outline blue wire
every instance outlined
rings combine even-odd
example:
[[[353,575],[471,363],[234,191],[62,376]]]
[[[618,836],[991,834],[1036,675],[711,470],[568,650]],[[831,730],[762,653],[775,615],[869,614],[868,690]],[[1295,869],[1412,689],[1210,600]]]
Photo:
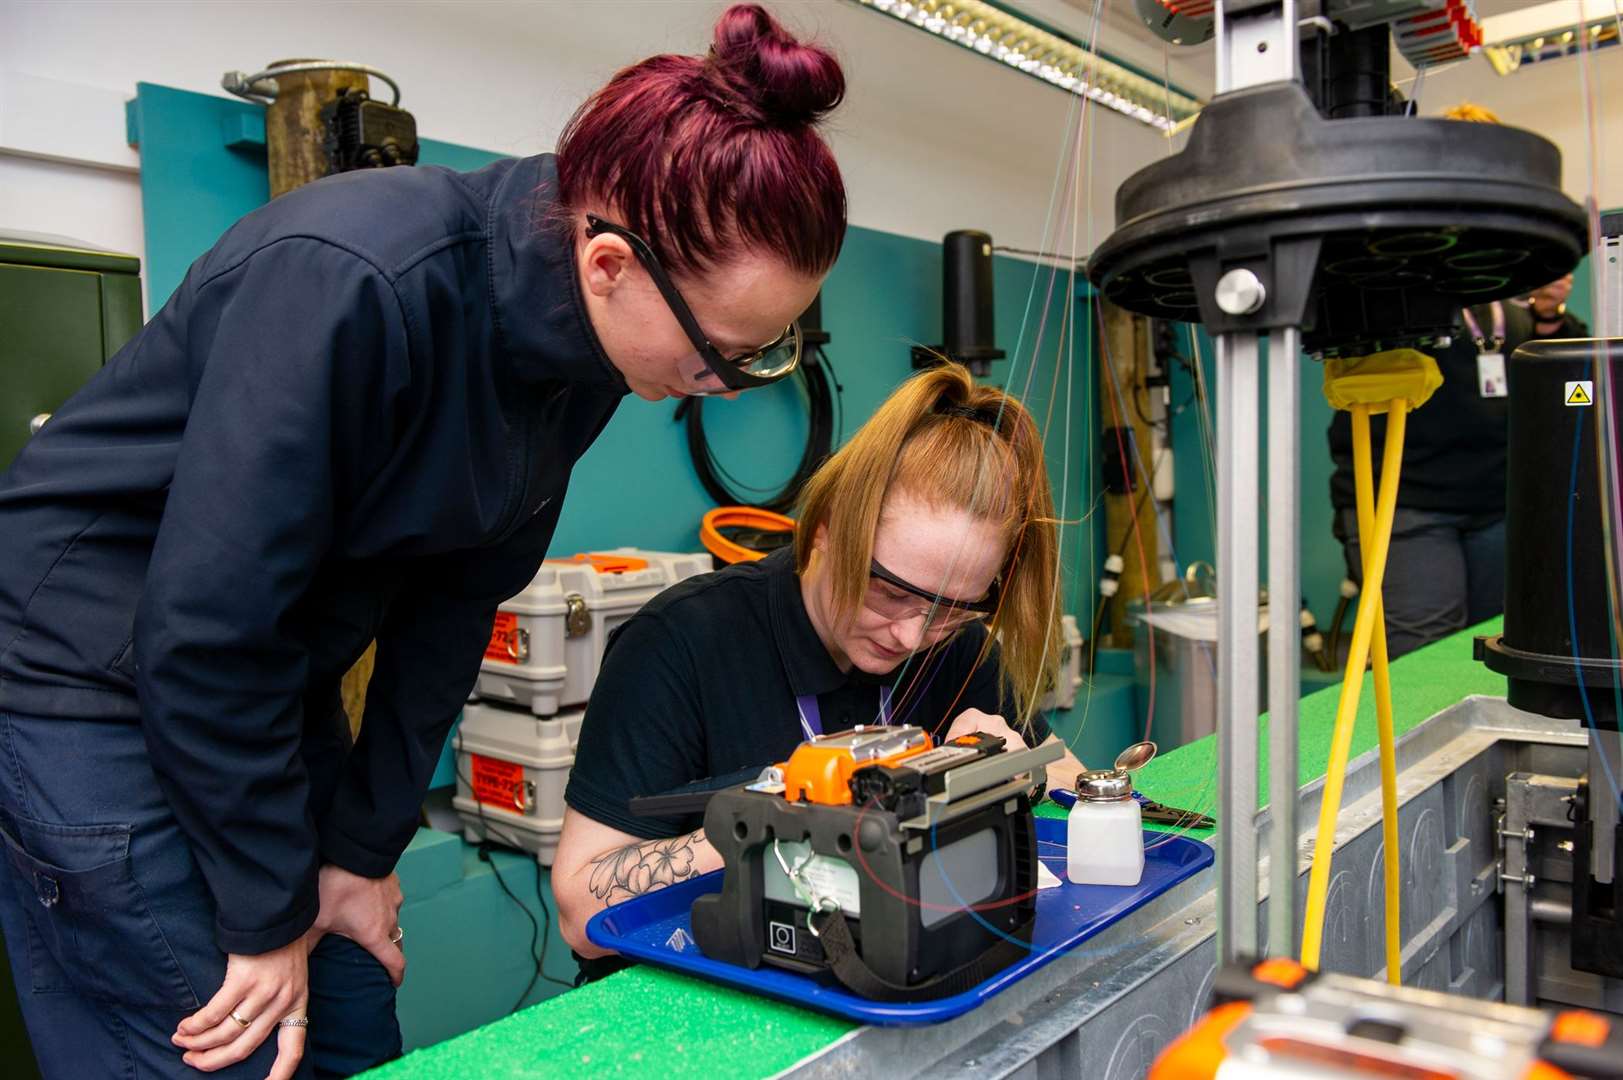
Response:
[[[1597,729],[1584,677],[1575,610],[1575,595],[1573,575],[1573,543],[1575,510],[1578,492],[1578,476],[1584,419],[1575,422],[1567,504],[1565,585],[1568,616],[1577,683],[1590,739],[1604,738],[1606,734]],[[1607,756],[1604,751],[1599,755],[1613,796],[1623,809],[1623,797]],[[1592,788],[1596,778],[1591,778]]]
[[[1007,942],[1011,942],[1035,953],[1044,948],[1032,942],[1023,940],[1014,936],[994,925],[980,914],[959,892],[939,859],[935,866],[954,901],[961,905],[964,914],[969,915],[972,920],[991,933]],[[938,823],[932,823],[930,829],[930,851],[937,854],[940,850],[938,845],[937,834]],[[1057,951],[1057,948],[1044,950],[1048,952]],[[1035,831],[1035,818],[1032,826]],[[1036,927],[1033,921],[1033,932]]]

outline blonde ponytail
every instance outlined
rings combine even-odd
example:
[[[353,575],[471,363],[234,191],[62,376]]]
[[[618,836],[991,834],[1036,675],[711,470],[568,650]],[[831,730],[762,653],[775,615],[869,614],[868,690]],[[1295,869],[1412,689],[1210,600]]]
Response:
[[[967,370],[958,364],[944,364],[911,377],[886,400],[850,441],[822,466],[802,491],[795,542],[797,570],[807,570],[818,528],[827,527],[825,552],[835,617],[848,620],[858,610],[868,585],[874,537],[886,497],[897,490],[933,505],[950,507],[999,524],[1006,542],[1007,564],[987,642],[999,641],[1005,681],[1014,694],[1013,714],[1024,727],[1037,700],[1057,679],[1061,637],[1056,589],[1058,545],[1050,486],[1036,424],[1017,399],[995,388],[976,385]]]

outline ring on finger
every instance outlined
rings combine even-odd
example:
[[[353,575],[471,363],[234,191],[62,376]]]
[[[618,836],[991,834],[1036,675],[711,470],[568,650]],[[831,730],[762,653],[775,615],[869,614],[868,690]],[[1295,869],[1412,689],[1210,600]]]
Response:
[[[309,1020],[307,1016],[299,1017],[288,1016],[278,1021],[278,1027],[288,1027],[307,1028],[309,1025]]]
[[[389,940],[393,944],[399,944],[403,941],[404,932],[403,928],[397,925]]]
[[[239,1016],[235,1010],[229,1012],[229,1018],[241,1027],[245,1029],[253,1023],[253,1019],[245,1019]]]

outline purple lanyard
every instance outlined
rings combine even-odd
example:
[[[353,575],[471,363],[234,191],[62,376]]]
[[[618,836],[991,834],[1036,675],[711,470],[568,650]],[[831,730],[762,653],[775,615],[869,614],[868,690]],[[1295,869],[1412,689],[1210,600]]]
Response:
[[[823,734],[820,711],[816,695],[797,695],[796,702],[800,723],[805,738],[811,739]],[[880,705],[879,720],[881,725],[888,726],[892,723],[890,705],[893,687],[885,686],[880,688]]]
[[[1480,328],[1468,306],[1461,309],[1463,318],[1480,351],[1486,349],[1497,350],[1505,343],[1505,318],[1503,308],[1496,300],[1492,305],[1493,338],[1484,339]]]

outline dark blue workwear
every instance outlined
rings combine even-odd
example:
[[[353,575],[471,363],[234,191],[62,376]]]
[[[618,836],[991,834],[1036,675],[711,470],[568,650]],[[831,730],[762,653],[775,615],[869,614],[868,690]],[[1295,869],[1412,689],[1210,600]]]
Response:
[[[169,1039],[179,1022],[202,1005],[223,982],[227,960],[212,940],[213,903],[183,835],[156,782],[140,729],[129,722],[29,718],[0,713],[0,742],[7,767],[0,770],[0,803],[25,809],[8,813],[5,828],[15,842],[0,841],[0,923],[34,1050],[48,1080],[100,1077],[198,1077]],[[308,1040],[299,1080],[343,1078],[398,1056],[402,1045],[392,983],[382,965],[354,941],[329,933],[309,956]],[[278,1039],[269,1037],[238,1067],[209,1076],[264,1080],[278,1052]],[[82,819],[85,804],[114,807],[115,824],[55,824],[64,818]],[[51,767],[66,757],[74,768]]]
[[[556,172],[551,155],[497,164],[472,174],[400,167],[335,177],[286,194],[242,220],[193,266],[169,303],[24,449],[0,482],[0,743],[12,719],[49,741],[49,720],[66,721],[52,769],[77,769],[76,721],[139,726],[155,783],[196,863],[174,888],[207,887],[214,945],[224,953],[262,953],[296,940],[316,918],[319,861],[372,877],[389,874],[408,839],[448,728],[473,684],[496,606],[529,581],[549,545],[572,466],[607,423],[627,389],[592,332],[576,278],[571,237],[550,199]],[[38,805],[30,772],[0,746],[0,760],[17,783],[0,786],[0,822],[25,856],[52,862],[27,839],[52,830],[135,825],[115,786],[76,805]],[[361,735],[351,752],[337,694],[341,677],[374,637],[379,642]],[[44,907],[32,881],[13,890],[53,919],[96,919],[94,894]],[[6,928],[12,958],[30,953]],[[86,934],[59,936],[64,951]],[[191,986],[204,1001],[216,987]]]

